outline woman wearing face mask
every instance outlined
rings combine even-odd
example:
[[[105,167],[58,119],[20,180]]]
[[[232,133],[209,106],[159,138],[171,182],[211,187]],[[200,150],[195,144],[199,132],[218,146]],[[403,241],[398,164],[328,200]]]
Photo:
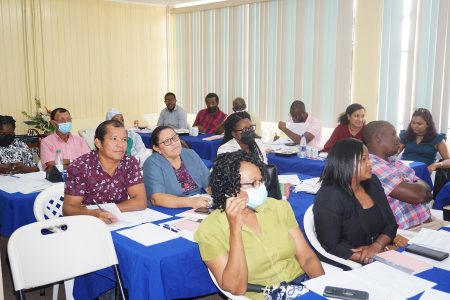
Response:
[[[27,145],[23,142],[15,138],[15,120],[10,116],[0,116],[0,174],[23,173],[29,173],[39,171],[33,159],[33,155]]]
[[[327,160],[326,165],[321,177],[322,185],[317,194],[313,207],[315,227],[318,239],[325,250],[337,256],[364,264],[368,263],[373,255],[382,252],[385,248],[394,239],[398,227],[380,182],[376,176],[372,175],[368,149],[360,140],[349,138],[337,142],[330,151]],[[406,241],[399,239],[399,244]]]
[[[320,262],[304,238],[299,228],[293,212],[288,202],[267,198],[267,191],[264,184],[264,166],[260,160],[241,151],[220,154],[215,161],[211,174],[210,183],[215,210],[200,224],[194,238],[198,243],[203,261],[211,271],[222,289],[236,295],[246,294],[250,299],[265,299],[261,293],[246,293],[248,283],[265,286],[276,285],[282,282],[301,282],[305,277],[305,272],[310,278],[325,274]]]
[[[328,141],[325,144],[322,151],[327,153],[331,149],[336,142],[342,139],[349,138],[349,137],[354,138],[361,140],[363,139],[363,133],[365,122],[365,108],[361,105],[357,103],[353,103],[347,107],[345,112],[340,115],[338,119],[339,124],[334,130]]]
[[[267,164],[266,150],[262,142],[257,136],[255,132],[255,126],[251,122],[250,115],[246,112],[238,112],[230,115],[224,123],[225,131],[222,143],[218,150],[217,154],[219,154],[241,150],[245,152],[254,155]]]

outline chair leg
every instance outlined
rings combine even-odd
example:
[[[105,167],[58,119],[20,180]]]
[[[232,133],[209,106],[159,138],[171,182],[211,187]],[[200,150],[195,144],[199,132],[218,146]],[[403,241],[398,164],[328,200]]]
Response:
[[[66,296],[66,300],[74,300],[73,294],[74,280],[75,279],[69,279],[65,281],[64,280],[65,292]]]
[[[20,290],[17,292],[17,296],[19,300],[25,300],[25,295],[24,290]]]
[[[53,289],[52,300],[56,300],[58,299],[59,289],[59,283],[55,283],[54,285],[53,283]]]
[[[127,298],[125,294],[125,293],[121,277],[119,267],[118,269],[118,265],[114,265],[112,266],[114,271],[117,282],[117,287],[119,290],[121,297],[122,300],[126,300]]]

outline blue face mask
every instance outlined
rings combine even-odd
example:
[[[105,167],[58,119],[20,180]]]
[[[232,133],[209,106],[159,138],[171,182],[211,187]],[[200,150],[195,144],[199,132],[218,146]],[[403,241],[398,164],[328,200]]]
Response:
[[[70,132],[72,128],[72,124],[71,122],[68,122],[64,123],[58,124],[58,129],[61,133],[65,134],[70,133]]]
[[[256,210],[256,208],[265,203],[267,200],[268,193],[265,185],[261,184],[258,188],[252,188],[245,190],[248,196],[248,201],[247,206],[252,209]]]

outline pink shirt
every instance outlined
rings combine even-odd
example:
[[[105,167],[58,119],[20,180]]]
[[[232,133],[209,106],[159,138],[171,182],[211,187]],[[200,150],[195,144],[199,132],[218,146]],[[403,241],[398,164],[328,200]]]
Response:
[[[309,115],[308,116],[305,122],[305,131],[310,133],[315,136],[314,137],[307,145],[315,148],[321,149],[321,142],[322,128],[321,124],[319,120]],[[292,118],[289,118],[288,122],[293,122]],[[299,135],[300,135],[300,132],[294,132],[296,131],[293,132]]]
[[[72,135],[74,134],[69,134],[69,138],[66,142],[59,137],[55,132],[42,140],[40,146],[40,155],[43,168],[46,169],[46,163],[55,160],[55,154],[57,149],[61,149],[63,158],[66,159],[73,160],[86,153],[91,152],[87,144],[84,139],[78,136]]]

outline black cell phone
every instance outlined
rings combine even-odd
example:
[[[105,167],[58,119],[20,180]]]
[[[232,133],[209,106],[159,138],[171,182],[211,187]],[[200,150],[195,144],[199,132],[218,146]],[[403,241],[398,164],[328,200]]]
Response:
[[[199,213],[206,214],[210,214],[211,210],[210,208],[202,207],[195,209],[194,212]]]
[[[326,286],[323,293],[323,296],[332,298],[343,299],[350,299],[365,300],[369,299],[369,293],[365,291],[355,290],[343,288],[338,287]]]
[[[439,261],[441,261],[449,257],[449,253],[441,251],[436,250],[429,248],[413,244],[411,244],[404,250],[408,252],[409,252],[426,257]]]

